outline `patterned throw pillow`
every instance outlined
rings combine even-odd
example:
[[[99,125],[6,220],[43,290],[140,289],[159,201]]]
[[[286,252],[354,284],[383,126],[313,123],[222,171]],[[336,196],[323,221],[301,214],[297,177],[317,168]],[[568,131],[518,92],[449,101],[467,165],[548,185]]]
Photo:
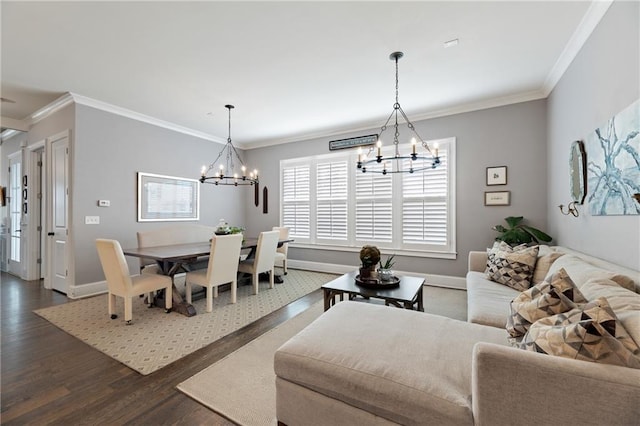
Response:
[[[542,319],[532,325],[520,344],[520,348],[531,351],[568,358],[640,369],[640,349],[619,321],[605,298],[601,297],[597,299],[571,311]]]
[[[521,245],[513,248],[501,241],[494,243],[493,247],[487,251],[487,267],[484,273],[488,279],[521,291],[527,290],[531,285],[531,280],[537,259],[538,250],[538,246],[527,247],[526,245]]]
[[[565,312],[575,308],[580,303],[586,303],[586,299],[575,285],[564,269],[560,270],[543,281],[518,295],[510,304],[511,313],[507,319],[506,329],[512,337],[521,337],[528,331],[529,326],[540,319]]]

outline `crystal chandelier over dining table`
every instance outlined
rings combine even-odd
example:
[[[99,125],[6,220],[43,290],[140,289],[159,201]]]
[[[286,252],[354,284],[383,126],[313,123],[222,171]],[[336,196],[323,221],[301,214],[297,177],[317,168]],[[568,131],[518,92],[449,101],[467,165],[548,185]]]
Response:
[[[395,61],[396,74],[396,97],[392,112],[382,127],[375,147],[371,146],[365,155],[360,147],[358,153],[357,167],[361,172],[380,173],[384,175],[390,173],[412,173],[438,167],[440,163],[437,147],[431,148],[420,136],[400,105],[399,96],[398,61],[404,54],[400,51],[391,53],[389,58]],[[399,114],[404,120],[414,136],[411,141],[412,146],[410,154],[401,155],[399,148]],[[392,119],[394,119],[394,133],[393,142],[395,150],[393,156],[382,156],[382,137]],[[369,155],[377,149],[376,156],[370,159]],[[383,167],[369,167],[379,164]],[[419,143],[420,148],[416,147]]]
[[[228,137],[226,143],[214,161],[208,167],[203,165],[201,171],[200,182],[218,185],[233,185],[233,186],[258,184],[258,170],[248,171],[247,165],[245,165],[232,142],[231,135],[231,110],[235,107],[229,104],[224,107],[228,109]],[[240,170],[236,170],[236,162],[239,163]]]

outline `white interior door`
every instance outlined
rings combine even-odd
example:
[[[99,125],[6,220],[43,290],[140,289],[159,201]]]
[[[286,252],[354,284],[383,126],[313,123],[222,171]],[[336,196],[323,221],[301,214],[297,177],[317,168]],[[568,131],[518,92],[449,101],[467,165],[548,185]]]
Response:
[[[51,166],[51,176],[49,188],[51,207],[51,212],[47,234],[49,238],[47,261],[48,269],[48,275],[51,280],[51,287],[55,290],[67,294],[69,286],[69,272],[68,268],[69,262],[68,234],[69,220],[69,139],[68,132],[49,139],[50,154],[47,158]]]

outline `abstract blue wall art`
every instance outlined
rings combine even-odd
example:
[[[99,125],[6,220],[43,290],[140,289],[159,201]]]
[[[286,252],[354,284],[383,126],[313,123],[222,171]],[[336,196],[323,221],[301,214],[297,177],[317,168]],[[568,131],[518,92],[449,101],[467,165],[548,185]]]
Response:
[[[633,195],[640,192],[640,101],[639,99],[586,137],[586,151],[588,163],[588,181],[587,188],[588,192],[589,208],[591,215],[640,215],[640,204],[634,199]]]

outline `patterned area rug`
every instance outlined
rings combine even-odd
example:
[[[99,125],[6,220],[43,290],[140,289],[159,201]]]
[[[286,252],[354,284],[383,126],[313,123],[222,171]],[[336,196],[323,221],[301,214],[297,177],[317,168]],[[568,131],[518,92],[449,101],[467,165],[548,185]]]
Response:
[[[148,308],[141,299],[133,301],[133,325],[125,326],[123,299],[118,297],[116,311],[120,315],[114,321],[109,318],[107,310],[107,294],[34,311],[39,315],[68,333],[142,374],[147,375],[201,348],[299,298],[319,288],[325,283],[333,279],[336,275],[290,269],[282,284],[277,284],[274,289],[268,289],[268,282],[261,282],[258,295],[251,295],[252,285],[243,285],[238,288],[237,304],[229,303],[230,291],[223,291],[214,300],[212,313],[205,313],[205,299],[196,300],[193,304],[198,314],[192,317],[187,317],[175,312],[167,314],[160,308]]]
[[[296,334],[321,315],[323,311],[323,302],[318,302],[307,310],[283,323],[178,385],[178,389],[187,395],[237,424],[245,426],[273,426],[277,425],[276,416],[275,375],[273,369],[273,359],[275,351],[290,338]],[[423,295],[426,312],[465,321],[467,316],[466,291],[424,286]],[[381,303],[372,298],[368,303]],[[224,388],[226,392],[219,392],[219,388]]]

